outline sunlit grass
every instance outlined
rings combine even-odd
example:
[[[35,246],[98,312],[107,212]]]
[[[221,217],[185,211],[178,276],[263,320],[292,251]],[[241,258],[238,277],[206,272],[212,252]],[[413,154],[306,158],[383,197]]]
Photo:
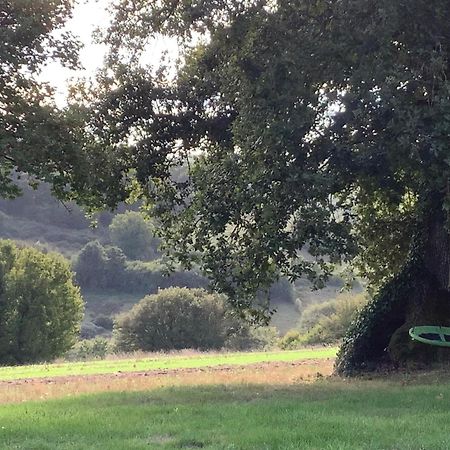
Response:
[[[277,361],[281,362],[314,359],[330,358],[336,356],[336,348],[320,348],[316,349],[305,349],[293,351],[238,353],[193,354],[189,356],[183,355],[160,355],[135,358],[99,360],[83,362],[47,364],[24,366],[4,367],[0,368],[0,380],[11,380],[27,378],[55,377],[73,375],[85,375],[106,374],[120,372],[132,372],[156,370],[209,367],[224,365],[244,365]]]

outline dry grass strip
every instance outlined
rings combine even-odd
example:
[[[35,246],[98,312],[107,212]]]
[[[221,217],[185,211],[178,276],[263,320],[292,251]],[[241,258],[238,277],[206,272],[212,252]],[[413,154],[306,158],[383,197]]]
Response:
[[[203,385],[258,384],[285,385],[310,382],[320,377],[328,376],[332,373],[334,360],[330,359],[310,360],[295,362],[274,362],[240,366],[228,366],[208,367],[193,369],[183,369],[163,370],[144,372],[133,372],[96,375],[27,379],[0,382],[0,403],[15,403],[34,400],[41,400],[66,397],[92,393],[148,390],[166,387],[188,385]]]

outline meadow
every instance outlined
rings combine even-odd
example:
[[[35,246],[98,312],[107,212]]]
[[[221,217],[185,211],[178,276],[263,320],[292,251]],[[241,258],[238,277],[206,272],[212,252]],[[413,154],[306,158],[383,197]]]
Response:
[[[13,369],[7,369],[9,380],[0,381],[0,449],[48,450],[155,449],[203,448],[208,449],[356,449],[437,450],[450,448],[448,425],[450,418],[450,378],[447,370],[356,379],[344,379],[331,376],[333,360],[326,354],[336,349],[309,349],[296,352],[266,353],[270,360],[261,361],[262,354],[170,355],[148,358],[155,366],[167,366],[169,361],[178,361],[172,368],[148,370],[144,372],[125,372],[29,379],[11,378]],[[119,359],[85,364],[104,364],[125,363]],[[189,367],[182,367],[186,360],[192,361]],[[78,364],[65,364],[67,369]]]

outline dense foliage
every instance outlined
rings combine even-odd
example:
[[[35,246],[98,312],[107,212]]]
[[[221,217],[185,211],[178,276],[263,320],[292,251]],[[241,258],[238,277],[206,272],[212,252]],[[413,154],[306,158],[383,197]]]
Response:
[[[74,263],[74,270],[76,274],[77,283],[83,288],[88,289],[103,289],[109,286],[113,289],[121,285],[121,276],[125,269],[126,258],[122,251],[116,247],[104,247],[97,241],[93,241],[84,246],[77,257]]]
[[[358,255],[362,273],[378,284],[397,273],[404,262],[417,216],[417,205],[425,200],[428,192],[446,192],[448,173],[442,168],[448,151],[448,112],[450,107],[448,79],[448,2],[430,3],[423,0],[392,2],[385,0],[372,7],[372,0],[333,2],[323,0],[278,2],[202,2],[202,6],[188,2],[146,2],[134,0],[131,8],[117,2],[115,23],[111,27],[107,39],[114,49],[110,61],[111,76],[102,79],[101,100],[94,106],[92,123],[104,143],[122,146],[133,136],[133,166],[142,191],[161,218],[176,256],[187,263],[198,261],[220,289],[228,293],[242,308],[250,307],[255,291],[268,285],[281,273],[293,279],[303,274],[320,285],[330,272],[330,262]],[[160,72],[153,77],[133,59],[124,70],[121,48],[145,51],[145,38],[156,32],[178,36],[182,42],[199,29],[210,35],[198,45],[186,48],[185,59],[173,84]],[[192,154],[200,154],[190,166],[190,184],[171,182],[170,166],[185,164]],[[300,249],[307,249],[313,258],[300,258]]]
[[[69,349],[74,343],[78,334],[83,310],[83,302],[78,289],[72,284],[72,275],[68,261],[56,254],[44,254],[32,248],[19,248],[9,241],[0,241],[0,363],[5,364],[27,363],[54,359]]]
[[[129,351],[142,350],[146,351],[175,350],[190,348],[202,350],[219,349],[229,344],[235,348],[250,347],[255,346],[259,338],[252,338],[249,325],[244,322],[228,310],[223,297],[201,289],[169,288],[160,291],[156,294],[147,296],[129,311],[118,318],[115,327],[116,348],[120,351]]]

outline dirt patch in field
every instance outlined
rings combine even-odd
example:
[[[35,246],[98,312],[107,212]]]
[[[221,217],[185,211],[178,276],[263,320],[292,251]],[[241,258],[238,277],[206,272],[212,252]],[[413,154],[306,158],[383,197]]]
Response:
[[[138,372],[117,372],[112,374],[84,375],[44,378],[24,379],[8,381],[0,381],[0,403],[14,403],[35,400],[66,397],[97,392],[134,391],[153,389],[164,387],[188,385],[235,384],[261,384],[282,385],[309,382],[332,373],[334,359],[305,360],[296,362],[275,362],[238,366],[224,366],[181,369],[173,369]]]

